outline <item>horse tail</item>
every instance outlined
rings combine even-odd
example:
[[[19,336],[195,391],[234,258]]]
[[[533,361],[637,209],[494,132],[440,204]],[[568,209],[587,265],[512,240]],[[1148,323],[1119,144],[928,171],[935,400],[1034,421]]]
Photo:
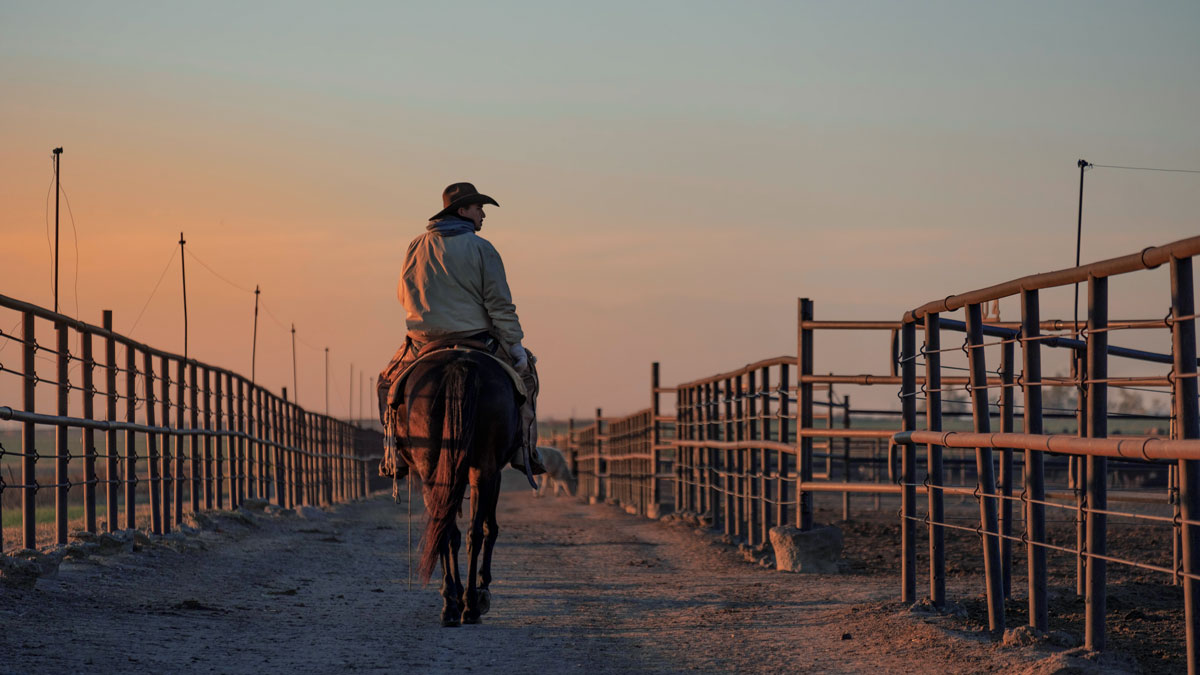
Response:
[[[458,512],[468,484],[469,454],[474,440],[475,420],[479,389],[475,369],[469,360],[459,359],[448,364],[444,371],[443,386],[444,413],[439,452],[434,454],[437,464],[433,472],[432,485],[427,489],[426,506],[428,510],[426,527],[423,539],[424,545],[418,569],[421,584],[428,583],[436,564],[438,552]]]

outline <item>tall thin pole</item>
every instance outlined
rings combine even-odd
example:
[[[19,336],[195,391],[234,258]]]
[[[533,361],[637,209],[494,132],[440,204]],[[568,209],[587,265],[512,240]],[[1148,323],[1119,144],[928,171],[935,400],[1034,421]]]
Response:
[[[901,561],[902,601],[906,603],[916,602],[916,465],[915,446],[908,445],[903,447],[901,460],[902,472],[902,490],[901,511],[902,517],[901,540],[902,556]],[[902,423],[904,429],[916,429],[916,323],[909,322],[903,324],[901,331]],[[976,311],[980,306],[974,304]],[[993,590],[989,584],[988,591]]]
[[[253,385],[256,381],[256,357],[257,335],[257,326],[259,309],[260,287],[256,284],[253,328],[252,349],[252,369],[251,384]]]
[[[179,242],[181,249],[181,267],[183,298],[184,330],[184,359],[187,360],[188,356],[188,329],[187,306],[186,279],[185,240],[183,231],[181,232]]]
[[[799,298],[798,303],[798,344],[797,349],[799,386],[798,401],[797,445],[799,450],[798,466],[800,483],[797,488],[797,523],[802,530],[810,530],[813,526],[813,492],[800,489],[802,485],[813,480],[812,469],[813,439],[803,434],[799,431],[813,427],[813,393],[812,382],[804,382],[804,377],[813,374],[813,331],[803,327],[804,322],[813,320],[813,302],[807,298]],[[915,584],[911,594],[905,590],[903,597],[908,603],[915,600]]]
[[[293,392],[294,400],[298,401],[297,367],[296,352],[296,330],[293,322],[291,328],[293,365]]]
[[[1200,438],[1200,411],[1197,406],[1196,339],[1193,265],[1191,258],[1172,258],[1170,265],[1172,304],[1172,350],[1174,357],[1174,411],[1176,419],[1176,437],[1182,439]],[[1200,563],[1200,529],[1194,524],[1200,515],[1200,463],[1195,460],[1180,460],[1177,465],[1179,499],[1183,525],[1181,527],[1186,646],[1189,665],[1195,664],[1200,658],[1200,585],[1194,576]]]
[[[54,310],[57,314],[59,305],[58,299],[59,293],[59,212],[60,190],[60,173],[61,155],[63,151],[62,147],[53,149],[52,154],[55,176],[55,224],[54,263]]]
[[[353,385],[354,379],[354,366],[353,362],[350,366],[350,374],[348,390],[349,390],[349,399],[347,416],[348,420],[353,420],[353,395],[355,388]]]
[[[1075,267],[1080,266],[1081,239],[1082,225],[1082,214],[1084,179],[1084,174],[1087,167],[1092,165],[1084,159],[1079,159],[1077,165],[1080,170],[1079,196],[1077,214],[1077,243],[1076,250]],[[1074,315],[1073,313],[1074,324],[1072,330],[1078,333],[1079,327],[1078,328],[1079,317],[1078,313],[1079,295],[1079,283],[1074,284]]]
[[[329,412],[329,349],[327,346],[325,349],[325,401],[326,415],[328,418]]]

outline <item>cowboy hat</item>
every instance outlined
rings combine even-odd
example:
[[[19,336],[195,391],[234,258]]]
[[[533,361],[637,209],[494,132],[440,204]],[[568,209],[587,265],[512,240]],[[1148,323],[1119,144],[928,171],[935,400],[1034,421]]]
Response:
[[[462,182],[449,185],[443,192],[443,200],[444,206],[443,210],[434,215],[430,220],[436,220],[448,216],[456,214],[457,209],[476,204],[489,204],[499,206],[498,202],[489,196],[479,193],[471,183]]]

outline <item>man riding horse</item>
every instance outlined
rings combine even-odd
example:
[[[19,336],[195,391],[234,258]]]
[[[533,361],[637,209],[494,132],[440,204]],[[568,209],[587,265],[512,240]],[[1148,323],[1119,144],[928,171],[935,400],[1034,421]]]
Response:
[[[521,345],[524,335],[513,303],[501,257],[491,243],[477,234],[483,227],[485,203],[499,207],[492,197],[479,193],[470,182],[450,184],[443,192],[443,209],[433,216],[422,234],[409,243],[397,292],[406,312],[407,337],[386,368],[380,373],[378,393],[382,420],[390,434],[405,429],[407,411],[402,394],[404,377],[419,356],[447,347],[456,346],[483,349],[506,363],[517,376],[518,397],[523,397],[520,409],[521,446],[510,459],[513,467],[531,476],[544,472],[537,455],[536,399],[538,387],[534,356]],[[391,442],[379,472],[403,479],[411,467]]]

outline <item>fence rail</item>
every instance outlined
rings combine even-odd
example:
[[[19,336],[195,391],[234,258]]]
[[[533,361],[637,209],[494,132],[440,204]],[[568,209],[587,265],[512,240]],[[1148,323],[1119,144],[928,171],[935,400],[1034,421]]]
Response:
[[[928,303],[905,314],[901,334],[903,425],[906,432],[896,438],[904,443],[902,519],[905,540],[911,540],[918,521],[929,523],[931,595],[935,604],[945,603],[943,531],[948,526],[942,508],[940,453],[943,446],[974,447],[978,466],[981,539],[990,626],[994,631],[1005,628],[1004,600],[1009,594],[1014,449],[1025,450],[1023,503],[1026,531],[1020,538],[1027,549],[1029,624],[1044,631],[1048,626],[1046,550],[1054,547],[1046,540],[1044,453],[1050,451],[1072,455],[1078,502],[1078,590],[1086,600],[1085,645],[1096,650],[1106,647],[1107,564],[1111,562],[1158,569],[1183,580],[1189,669],[1195,672],[1200,641],[1200,589],[1194,576],[1200,563],[1200,467],[1196,453],[1200,429],[1197,423],[1196,346],[1192,257],[1200,252],[1200,236],[1125,256],[1074,268],[1030,276]],[[1170,519],[1183,545],[1174,570],[1111,557],[1106,547],[1109,515],[1149,520],[1145,515],[1108,510],[1109,457],[1177,460],[1178,510]],[[1130,327],[1109,321],[1109,278],[1163,265],[1170,264],[1170,313],[1162,323],[1173,334],[1171,355],[1158,355],[1115,347],[1109,343],[1112,332]],[[963,308],[975,435],[957,438],[936,432],[941,431],[941,333],[947,326],[940,314]],[[1153,439],[1119,440],[1108,438],[1109,388],[1133,382],[1169,387],[1173,397],[1172,440]],[[1080,391],[1079,438],[1065,439],[1043,433],[1043,347],[1062,346],[1071,349]],[[1069,340],[1041,334],[1040,290],[1078,283],[1087,283],[1087,325],[1075,325]],[[982,314],[982,304],[1013,296],[1021,298],[1021,330],[1000,332],[1000,342],[988,344]],[[987,347],[1000,347],[1003,434],[991,434],[987,397],[991,384],[987,382]],[[1166,377],[1118,378],[1109,375],[1112,358],[1172,364]],[[929,498],[929,513],[920,517],[915,506],[916,443],[926,443]],[[1015,345],[1022,348],[1023,364],[1020,383],[1024,396],[1024,434],[1013,435]],[[902,597],[915,600],[915,547],[905,547]],[[927,433],[916,432],[916,401],[924,393]],[[992,451],[1002,453],[1000,488],[994,472]],[[918,391],[916,370],[920,357],[924,359],[925,385]],[[918,324],[924,328],[924,342],[918,352],[916,334]]]
[[[154,534],[166,534],[183,521],[185,511],[239,506],[247,499],[271,500],[283,507],[326,504],[362,497],[370,490],[368,463],[379,457],[371,436],[350,423],[307,411],[271,392],[236,373],[146,345],[112,331],[112,314],[106,311],[102,328],[15,299],[0,295],[0,309],[20,313],[20,335],[0,333],[0,349],[19,344],[21,367],[0,366],[0,375],[20,381],[21,404],[0,407],[0,420],[20,422],[20,451],[7,448],[0,436],[0,518],[11,505],[5,497],[19,492],[21,525],[0,530],[0,549],[13,541],[26,548],[37,547],[41,491],[53,490],[53,543],[67,543],[72,501],[82,502],[82,530],[98,532],[100,507],[107,531],[144,525]],[[53,460],[53,472],[39,471],[39,460]],[[45,389],[52,389],[54,405],[46,405]],[[53,440],[45,439],[39,430],[53,430]],[[39,341],[48,331],[53,339]]]
[[[580,497],[624,505],[627,510],[653,516],[673,510],[698,514],[735,539],[751,545],[764,543],[775,524],[813,528],[814,494],[841,493],[844,518],[850,518],[852,494],[899,500],[901,600],[917,601],[918,526],[926,528],[929,598],[936,607],[946,605],[946,537],[978,536],[991,629],[1005,628],[1004,600],[1011,595],[1015,547],[1023,547],[1030,626],[1049,630],[1046,553],[1071,555],[1076,561],[1076,591],[1086,598],[1086,644],[1093,649],[1105,648],[1105,596],[1109,563],[1163,574],[1165,583],[1183,584],[1189,671],[1197,672],[1200,618],[1200,430],[1192,258],[1200,252],[1200,236],[1097,263],[1023,278],[924,304],[896,321],[816,320],[810,299],[798,302],[797,356],[776,357],[672,387],[660,386],[658,363],[652,368],[651,407],[625,417],[608,418],[599,409],[593,422],[547,440],[563,448],[580,476]],[[1170,265],[1170,312],[1165,319],[1109,319],[1108,279],[1162,265]],[[816,373],[817,335],[849,330],[878,338],[891,366],[889,373]],[[1109,520],[1169,529],[1174,540],[1169,564],[1112,554],[1105,543]],[[1040,318],[1039,291],[1079,283],[1088,288],[1087,321]],[[856,410],[832,388],[882,387],[899,395],[899,410]],[[1114,409],[1109,390],[1170,397],[1169,415]],[[1170,331],[1171,349],[1165,354],[1112,343],[1119,331]],[[1074,519],[1075,545],[1049,542],[1046,509]],[[986,303],[1008,297],[1021,299],[1020,322],[985,316]],[[977,503],[974,525],[948,513],[946,496]],[[1054,354],[1069,365],[1070,375],[1043,375],[1043,357]],[[1111,423],[1143,425],[1134,435],[1110,435]],[[1078,434],[1046,433],[1050,420],[1074,425]],[[674,416],[659,414],[661,396],[674,395]],[[942,344],[947,333],[960,334],[962,343]],[[926,461],[918,467],[916,447],[924,447]],[[970,430],[954,426],[969,416]],[[1048,403],[1051,391],[1066,402]],[[962,309],[961,321],[946,315]]]

